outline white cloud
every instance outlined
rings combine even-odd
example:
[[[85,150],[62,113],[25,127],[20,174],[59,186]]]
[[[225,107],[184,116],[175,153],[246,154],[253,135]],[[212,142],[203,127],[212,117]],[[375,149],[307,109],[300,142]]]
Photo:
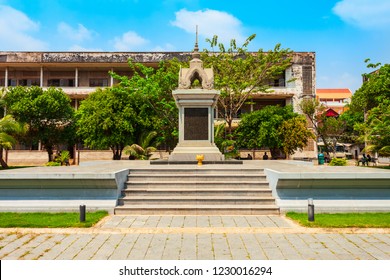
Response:
[[[214,35],[218,35],[218,39],[220,42],[227,43],[232,39],[236,39],[237,42],[243,42],[246,38],[242,32],[242,22],[232,15],[222,11],[213,10],[207,9],[203,11],[190,11],[183,9],[175,13],[176,17],[175,21],[171,22],[171,24],[184,30],[189,33],[195,33],[196,25],[198,25],[198,31],[199,35],[211,39]]]
[[[174,49],[176,49],[174,45],[167,43],[163,46],[161,46],[159,45],[153,48],[151,51],[157,52],[174,51],[176,50]]]
[[[0,50],[12,50],[16,51],[27,50],[42,50],[46,49],[46,43],[40,40],[35,38],[28,33],[32,32],[33,33],[39,31],[39,24],[30,19],[27,15],[22,12],[15,9],[9,6],[4,5],[0,5],[0,38],[2,38],[0,41]]]
[[[340,17],[344,21],[351,24],[356,25],[363,28],[384,28],[390,26],[390,0],[343,0],[334,5],[333,12]]]
[[[114,40],[114,46],[115,50],[120,51],[134,51],[143,46],[149,42],[148,40],[142,37],[135,32],[133,31],[129,31],[125,33],[120,37],[115,37]]]
[[[86,40],[90,39],[94,36],[93,35],[94,32],[89,30],[84,26],[82,24],[78,24],[77,28],[74,28],[64,22],[60,22],[57,28],[57,30],[61,36],[67,38],[71,40],[80,42]]]
[[[69,51],[80,52],[100,52],[104,51],[102,49],[94,48],[86,48],[79,45],[74,45],[69,48]]]

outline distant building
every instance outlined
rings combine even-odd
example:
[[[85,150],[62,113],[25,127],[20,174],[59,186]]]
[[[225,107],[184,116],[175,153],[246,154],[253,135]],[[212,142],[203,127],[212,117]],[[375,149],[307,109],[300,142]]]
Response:
[[[59,87],[72,99],[73,106],[77,109],[80,101],[84,99],[99,87],[109,87],[114,85],[118,82],[110,76],[108,72],[112,71],[120,75],[132,76],[132,72],[128,65],[129,58],[135,62],[142,63],[147,66],[157,67],[158,63],[163,60],[169,60],[175,58],[181,61],[187,61],[192,52],[13,52],[1,51],[0,56],[0,87],[22,86]],[[299,112],[298,102],[304,97],[315,97],[315,52],[293,52],[292,57],[292,63],[280,77],[268,82],[272,90],[265,93],[259,92],[252,95],[251,102],[243,105],[240,112],[236,117],[240,118],[240,113],[244,113],[258,110],[267,105],[279,105],[284,106],[289,104],[293,105],[295,111]],[[314,143],[310,143],[308,149],[314,156]]]
[[[340,88],[342,89],[316,89],[316,99],[321,103],[327,107],[329,109],[331,109],[339,115],[346,111],[348,109],[344,106],[351,102],[352,93],[349,89],[345,88]]]

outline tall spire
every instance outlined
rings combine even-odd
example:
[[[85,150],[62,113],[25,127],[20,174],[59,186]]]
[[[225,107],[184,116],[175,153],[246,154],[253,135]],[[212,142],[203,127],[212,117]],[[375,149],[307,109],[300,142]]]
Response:
[[[200,59],[200,55],[198,45],[198,25],[196,25],[196,39],[194,49],[192,56],[193,59]]]

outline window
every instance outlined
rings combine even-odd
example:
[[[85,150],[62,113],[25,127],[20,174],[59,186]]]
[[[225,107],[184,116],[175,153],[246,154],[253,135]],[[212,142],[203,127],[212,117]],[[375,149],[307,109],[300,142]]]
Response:
[[[270,80],[268,80],[267,84],[271,87],[284,87],[286,86],[285,79],[285,71],[282,71],[284,72],[280,75]]]
[[[74,87],[74,79],[49,79],[48,82],[48,86],[59,87]]]
[[[106,78],[94,78],[89,80],[89,86],[92,87],[107,87],[108,85],[108,79]]]
[[[18,83],[21,86],[39,86],[40,84],[40,80],[38,79],[21,79],[23,80],[19,80]]]

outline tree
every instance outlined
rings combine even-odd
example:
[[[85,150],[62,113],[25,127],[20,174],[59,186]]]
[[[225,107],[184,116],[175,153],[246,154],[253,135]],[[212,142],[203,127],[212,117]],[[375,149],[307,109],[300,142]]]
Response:
[[[385,102],[373,108],[369,111],[367,115],[367,119],[365,123],[360,125],[357,125],[357,129],[362,132],[361,140],[366,140],[370,143],[365,149],[366,152],[376,152],[382,156],[390,156],[390,101],[385,101]]]
[[[250,113],[244,115],[238,127],[235,132],[239,146],[243,147],[252,148],[267,147],[270,149],[272,158],[278,158],[280,155],[280,151],[284,151],[285,154],[291,154],[297,149],[302,148],[307,145],[308,140],[314,136],[307,127],[306,120],[293,111],[291,106],[282,107],[278,106],[266,106],[261,110]]]
[[[69,141],[73,141],[74,134],[73,127],[74,110],[71,105],[71,100],[60,88],[51,88],[44,90],[39,87],[23,87],[19,86],[10,88],[7,93],[5,99],[8,113],[12,114],[16,120],[28,124],[28,130],[26,137],[31,141],[41,142],[48,153],[48,158],[51,162],[53,158],[53,150],[55,146]]]
[[[4,161],[3,156],[3,150],[6,149],[11,149],[13,145],[15,145],[17,141],[13,135],[26,133],[25,132],[27,127],[23,125],[15,120],[12,116],[8,115],[7,115],[1,119],[0,120],[0,163],[3,169],[4,168],[8,168],[8,164]]]
[[[148,117],[153,119],[152,123],[154,130],[159,132],[160,142],[164,142],[168,147],[168,150],[176,145],[178,137],[178,109],[172,95],[172,91],[178,86],[178,75],[181,65],[176,59],[169,61],[162,61],[157,68],[148,67],[142,64],[129,61],[129,66],[134,73],[132,77],[122,76],[112,73],[113,77],[119,81],[119,87],[133,91],[136,91],[137,93],[151,110],[148,112],[149,116]]]
[[[356,91],[352,97],[351,103],[350,107],[352,111],[357,112],[363,112],[367,113],[372,108],[376,107],[384,101],[390,99],[390,64],[385,64],[378,69],[372,72],[367,74],[363,74],[364,80],[365,80],[361,87]],[[379,63],[375,64],[369,63],[369,58],[365,61],[367,64],[367,68],[372,69],[376,68],[382,64]]]
[[[218,37],[214,35],[213,39],[205,40],[210,43],[211,50],[205,50],[202,54],[202,59],[207,66],[213,68],[214,72],[214,87],[220,90],[221,94],[218,102],[218,106],[221,110],[221,114],[225,120],[228,126],[228,133],[232,134],[232,125],[233,119],[237,114],[250,95],[257,92],[265,92],[269,89],[268,82],[281,75],[291,64],[291,51],[288,49],[282,49],[279,43],[274,49],[265,52],[261,49],[254,53],[248,52],[247,48],[250,42],[257,36],[254,34],[247,38],[242,47],[237,47],[236,42],[233,38],[228,49],[221,43],[218,43]],[[213,47],[218,47],[219,51],[215,52]]]
[[[141,119],[144,115],[141,111],[143,100],[137,100],[136,91],[115,86],[112,88],[99,89],[90,95],[86,99],[81,102],[79,109],[76,113],[77,125],[77,130],[78,134],[87,146],[98,149],[104,149],[109,148],[113,151],[113,160],[120,160],[124,146],[135,142],[136,136],[136,131],[144,129],[144,125],[148,123],[149,119]]]

